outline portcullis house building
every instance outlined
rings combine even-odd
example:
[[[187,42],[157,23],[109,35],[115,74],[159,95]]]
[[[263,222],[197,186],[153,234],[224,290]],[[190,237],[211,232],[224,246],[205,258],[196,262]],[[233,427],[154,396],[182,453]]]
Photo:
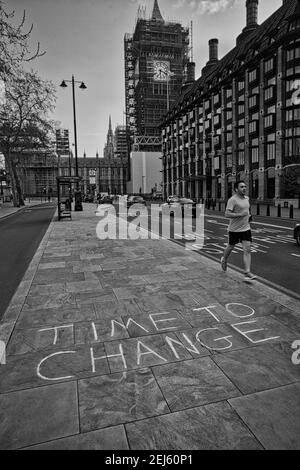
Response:
[[[246,5],[247,24],[236,40],[236,46],[221,60],[218,56],[218,39],[209,40],[209,60],[198,80],[183,92],[162,123],[163,151],[163,180],[165,196],[172,194],[192,197],[197,199],[208,198],[225,200],[231,196],[234,182],[240,178],[248,183],[250,197],[254,200],[274,203],[291,201],[297,208],[300,197],[300,0],[283,0],[282,6],[262,24],[258,26],[258,0],[247,0]]]

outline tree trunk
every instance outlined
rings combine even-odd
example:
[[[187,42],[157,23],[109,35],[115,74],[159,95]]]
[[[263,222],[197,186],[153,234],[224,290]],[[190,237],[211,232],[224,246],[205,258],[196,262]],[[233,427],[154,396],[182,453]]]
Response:
[[[12,168],[11,162],[10,153],[9,151],[5,152],[4,153],[4,154],[6,165],[9,175],[9,179],[11,186],[12,195],[13,199],[13,203],[14,207],[19,207],[17,191],[16,190],[15,182],[13,173]]]
[[[11,187],[13,199],[13,206],[16,207],[20,207],[18,192],[16,186],[15,177],[15,173],[13,170],[13,166],[10,155],[10,151],[4,153],[5,160],[7,169],[8,169],[10,181],[11,183]]]
[[[15,179],[16,189],[18,196],[19,204],[20,206],[24,206],[25,205],[22,190],[19,175],[18,175],[16,167],[15,162],[12,162],[14,177]]]

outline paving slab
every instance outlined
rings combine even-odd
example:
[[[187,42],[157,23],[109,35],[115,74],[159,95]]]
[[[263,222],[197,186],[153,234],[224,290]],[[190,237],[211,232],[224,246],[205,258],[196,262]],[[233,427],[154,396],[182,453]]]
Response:
[[[239,351],[232,351],[222,355],[221,354],[213,356],[213,360],[238,388],[244,394],[248,394],[296,382],[300,382],[300,368],[295,367],[291,362],[292,348],[289,356],[275,349],[269,345],[264,345],[245,349],[241,355]]]
[[[106,376],[79,381],[78,387],[79,391],[79,407],[81,427],[82,431],[86,432],[91,430],[128,422],[156,415],[168,413],[169,409],[157,384],[150,370],[146,369],[140,369],[137,371],[131,371],[122,373],[112,374]]]
[[[1,450],[15,449],[72,435],[79,432],[77,387],[75,382],[64,384],[59,384],[43,387],[36,389],[25,390],[1,395],[0,406],[0,446]]]
[[[46,443],[34,446],[28,447],[22,450],[115,450],[120,451],[129,449],[124,426],[121,425],[76,435],[71,437],[50,441]]]
[[[221,371],[214,363],[210,357],[203,357],[203,358],[172,364],[157,366],[152,368],[155,377],[171,411],[177,411],[227,399],[233,397],[239,396],[241,394],[234,385]]]
[[[300,384],[294,384],[278,388],[253,394],[248,396],[233,399],[228,401],[264,447],[269,450],[300,450]]]
[[[263,448],[243,423],[235,412],[225,401],[221,403],[213,404],[174,413],[165,416],[146,419],[125,425],[130,448],[136,450],[246,450],[258,450]]]

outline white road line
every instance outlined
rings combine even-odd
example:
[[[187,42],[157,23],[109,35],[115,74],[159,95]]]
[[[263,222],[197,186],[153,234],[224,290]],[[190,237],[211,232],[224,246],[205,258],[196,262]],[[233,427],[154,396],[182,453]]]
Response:
[[[289,227],[283,226],[275,225],[267,223],[253,221],[251,224],[267,226],[272,227],[284,229],[291,230],[293,230],[294,229]],[[206,214],[205,217],[209,217],[210,218],[214,217],[214,218],[226,220],[226,217],[209,214]],[[253,215],[254,217],[256,216],[254,215]]]
[[[294,254],[290,254],[295,257],[299,257],[300,259],[300,255]]]

